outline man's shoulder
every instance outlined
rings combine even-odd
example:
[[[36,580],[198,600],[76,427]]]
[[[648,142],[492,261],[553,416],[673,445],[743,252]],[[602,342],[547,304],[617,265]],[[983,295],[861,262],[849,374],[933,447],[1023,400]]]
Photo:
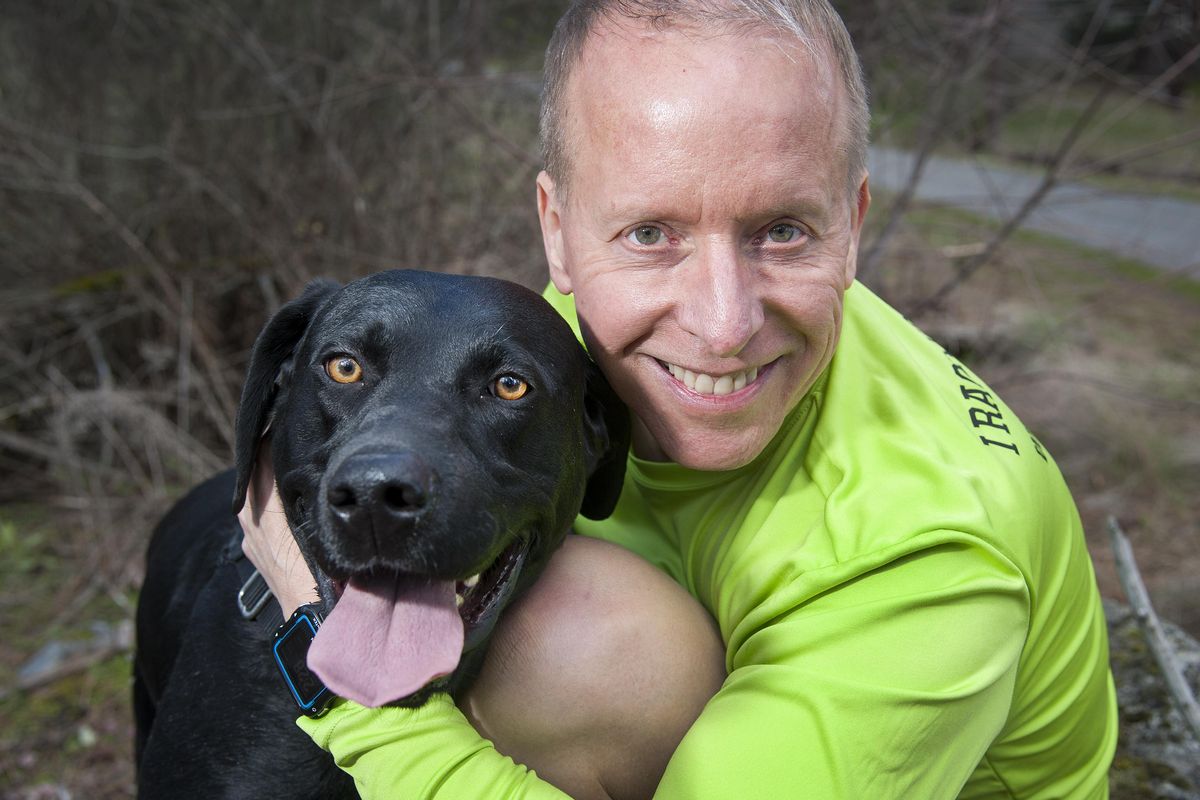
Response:
[[[1017,547],[1014,537],[1030,536],[1075,514],[1072,501],[1048,452],[1005,403],[983,380],[864,286],[855,286],[847,294],[843,332],[820,403],[820,413],[806,467],[830,498],[830,509],[855,515],[860,524],[901,535],[905,531],[953,528]]]
[[[857,284],[847,296],[843,333],[831,366],[822,407],[822,421],[836,428],[840,441],[849,442],[860,436],[876,437],[888,431],[912,435],[937,451],[938,460],[986,464],[992,461],[1007,466],[1023,463],[1025,455],[1046,462],[1045,450],[998,395],[978,375],[868,289]],[[909,439],[909,448],[917,443]]]

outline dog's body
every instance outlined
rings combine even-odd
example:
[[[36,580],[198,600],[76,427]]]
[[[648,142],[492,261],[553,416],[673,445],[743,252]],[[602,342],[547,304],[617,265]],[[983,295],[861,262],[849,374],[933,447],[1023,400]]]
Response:
[[[248,569],[241,557],[241,529],[228,504],[242,508],[263,436],[269,435],[272,460],[289,524],[313,573],[328,617],[311,650],[347,655],[351,666],[328,663],[329,675],[365,676],[362,692],[407,705],[421,704],[433,691],[461,692],[479,669],[490,632],[504,606],[535,579],[579,511],[596,518],[609,514],[619,494],[629,433],[627,415],[561,319],[536,294],[500,280],[390,271],[347,285],[315,283],[274,317],[257,340],[238,416],[235,471],[219,475],[192,491],[162,521],[153,535],[139,607],[134,689],[141,797],[356,797],[352,782],[293,723],[298,713],[272,661],[268,632],[240,615],[235,597]],[[425,649],[449,648],[462,657],[449,674],[435,666],[395,665],[378,657],[356,664],[353,644],[377,636],[362,599],[382,592],[397,599],[379,623],[381,639],[425,628],[432,604],[442,616]]]

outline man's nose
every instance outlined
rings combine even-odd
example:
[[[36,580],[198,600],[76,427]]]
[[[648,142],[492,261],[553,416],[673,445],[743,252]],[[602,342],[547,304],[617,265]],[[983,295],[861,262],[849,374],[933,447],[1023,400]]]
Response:
[[[683,265],[683,290],[678,302],[678,322],[685,330],[703,341],[711,352],[718,357],[730,357],[739,353],[762,326],[764,319],[762,304],[758,295],[753,267],[745,262],[735,241],[722,240],[701,242],[692,258],[692,263]]]

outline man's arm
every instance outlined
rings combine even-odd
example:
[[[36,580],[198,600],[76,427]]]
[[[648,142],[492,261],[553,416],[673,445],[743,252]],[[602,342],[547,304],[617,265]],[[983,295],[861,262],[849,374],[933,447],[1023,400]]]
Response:
[[[352,775],[364,800],[376,798],[457,798],[478,797],[531,800],[562,800],[568,796],[500,753],[478,734],[446,694],[438,694],[420,709],[389,708],[368,709],[348,701],[337,705],[320,719],[301,718],[298,723],[321,747],[332,753],[338,766]]]
[[[540,580],[507,609],[497,628],[478,679],[458,704],[474,728],[519,763],[535,768],[539,776],[576,798],[620,800],[651,797],[676,746],[725,678],[724,647],[711,617],[691,596],[662,572],[629,551],[602,540],[572,535],[554,556]],[[497,779],[487,769],[510,770],[514,765],[495,762],[494,753],[475,753],[479,738],[468,731],[461,750],[467,771],[479,770],[489,785]],[[461,727],[461,720],[448,704],[440,718],[447,732]],[[520,797],[527,788],[516,772],[512,789]],[[398,714],[391,721],[407,729],[408,715]],[[358,719],[365,731],[384,720]],[[372,746],[370,740],[347,745],[356,751]],[[361,777],[364,767],[359,764],[352,772]],[[447,737],[446,752],[455,747]],[[423,790],[405,783],[415,793]]]
[[[857,797],[955,797],[1006,720],[1026,628],[1028,599],[1023,577],[1008,561],[980,543],[949,541],[902,557],[830,589],[746,636],[733,657],[734,670],[676,750],[655,796],[665,798],[778,797],[780,792],[818,798]],[[300,723],[354,776],[364,797],[453,797],[482,796],[505,798],[564,797],[523,767],[496,752],[444,696],[422,710],[340,708],[325,719]]]
[[[981,543],[949,541],[907,555],[821,593],[801,607],[747,635],[733,657],[734,670],[676,751],[656,796],[720,798],[769,797],[786,788],[790,796],[821,798],[955,798],[1006,721],[1028,621],[1028,595],[1023,576],[1009,561]]]

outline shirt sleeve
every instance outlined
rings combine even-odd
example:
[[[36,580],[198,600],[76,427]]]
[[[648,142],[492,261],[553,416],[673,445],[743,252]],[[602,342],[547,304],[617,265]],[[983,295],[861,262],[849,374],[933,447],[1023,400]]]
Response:
[[[1022,574],[1004,557],[980,543],[949,542],[906,555],[835,585],[744,637],[732,657],[733,670],[674,753],[655,797],[668,800],[759,797],[870,798],[955,798],[1006,720],[1028,619],[1028,594]],[[500,753],[474,730],[448,696],[439,694],[421,709],[366,709],[347,701],[317,720],[302,718],[299,724],[353,776],[363,798],[453,798],[478,796],[482,786],[492,798],[563,798],[567,796]]]
[[[297,723],[321,747],[329,751],[339,767],[351,775],[363,800],[390,798],[444,798],[487,797],[502,800],[562,800],[568,796],[537,777],[535,773],[496,751],[493,745],[478,734],[447,694],[437,694],[419,709],[385,707],[370,709],[349,701],[339,702],[318,720],[302,716]]]
[[[898,558],[832,586],[745,636],[732,656],[734,669],[674,753],[656,797],[670,798],[808,797],[813,798],[955,798],[1007,720],[1028,622],[1029,595],[1022,573],[1007,559],[983,543],[968,541],[948,541]],[[810,584],[820,584],[820,576],[808,576]]]

